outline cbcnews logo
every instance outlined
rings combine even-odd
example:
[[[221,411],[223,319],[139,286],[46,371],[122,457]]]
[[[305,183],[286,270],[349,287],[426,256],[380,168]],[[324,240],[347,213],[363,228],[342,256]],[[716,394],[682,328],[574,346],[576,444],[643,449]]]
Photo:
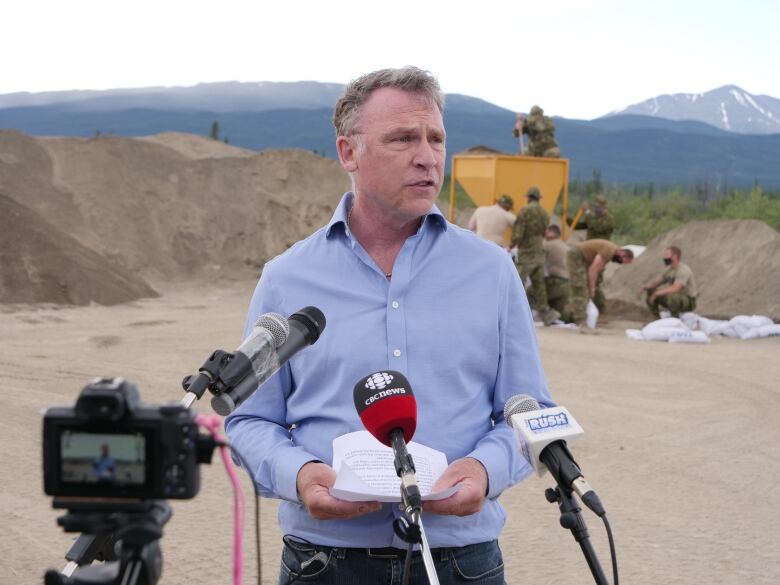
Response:
[[[559,428],[568,427],[570,423],[566,414],[562,412],[561,413],[546,415],[527,419],[526,424],[531,432],[538,433],[547,431]]]
[[[390,384],[393,380],[393,376],[386,372],[379,372],[374,374],[373,374],[366,380],[365,387],[371,390],[380,390],[384,388]]]

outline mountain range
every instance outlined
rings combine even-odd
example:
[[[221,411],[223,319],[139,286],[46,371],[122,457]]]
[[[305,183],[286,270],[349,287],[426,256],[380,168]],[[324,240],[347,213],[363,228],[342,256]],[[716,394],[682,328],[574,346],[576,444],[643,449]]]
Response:
[[[774,119],[780,119],[780,100],[763,96],[754,96],[732,85],[690,98],[664,95],[594,120],[575,120],[555,117],[556,137],[563,155],[570,160],[571,178],[587,180],[597,168],[603,181],[621,183],[690,184],[705,181],[725,187],[746,187],[758,182],[765,188],[780,190],[780,133],[769,133]],[[258,150],[269,148],[302,148],[335,157],[332,107],[344,86],[317,82],[257,83],[229,82],[201,84],[185,88],[153,88],[122,90],[0,94],[0,128],[14,129],[35,135],[93,136],[97,133],[140,136],[174,130],[207,136],[215,120],[219,124],[220,136],[237,146]],[[449,93],[446,104],[445,117],[450,155],[480,144],[505,152],[517,152],[518,142],[511,134],[516,113],[475,97]],[[729,127],[711,118],[712,109],[722,109]]]
[[[741,133],[762,134],[780,133],[780,99],[764,95],[753,95],[734,85],[727,85],[704,93],[682,93],[671,95],[661,95],[633,105],[608,115],[634,114],[673,120],[696,120],[724,130]]]

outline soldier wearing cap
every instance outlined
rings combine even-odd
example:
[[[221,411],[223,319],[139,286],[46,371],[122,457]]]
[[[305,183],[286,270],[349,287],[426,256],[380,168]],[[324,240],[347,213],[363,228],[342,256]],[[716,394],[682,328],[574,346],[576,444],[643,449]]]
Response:
[[[539,203],[541,193],[537,187],[531,186],[527,193],[528,203],[519,213],[513,227],[511,245],[517,247],[517,258],[516,263],[518,271],[526,289],[531,307],[538,311],[546,326],[558,319],[560,314],[549,307],[544,276],[545,253],[543,246],[545,230],[549,223],[549,216]]]
[[[505,246],[504,233],[514,224],[516,217],[510,210],[512,209],[514,204],[512,198],[504,193],[494,205],[477,207],[469,221],[468,228],[473,231],[478,235],[495,243],[501,246]]]
[[[572,226],[574,230],[583,229],[587,229],[585,240],[596,239],[601,239],[610,240],[614,229],[614,219],[608,209],[608,199],[603,195],[598,195],[594,198],[593,209],[592,211],[587,201],[583,201],[581,207],[584,211],[582,218],[576,225]],[[567,218],[568,225],[572,225],[572,221]]]

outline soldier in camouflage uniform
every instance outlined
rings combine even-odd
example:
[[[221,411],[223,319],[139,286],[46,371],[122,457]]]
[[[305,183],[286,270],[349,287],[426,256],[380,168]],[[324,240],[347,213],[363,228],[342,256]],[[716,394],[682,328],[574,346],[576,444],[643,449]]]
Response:
[[[586,240],[597,239],[610,240],[614,229],[614,219],[607,207],[608,201],[604,195],[597,195],[594,199],[593,210],[592,212],[587,202],[583,202],[581,207],[585,210],[582,218],[572,227],[576,230],[581,229],[587,229],[586,236]],[[603,290],[603,271],[599,275],[593,299],[594,303],[601,313],[604,313],[606,306],[606,299]],[[573,221],[567,217],[567,223],[571,226]]]
[[[555,127],[554,122],[551,117],[545,116],[541,107],[536,105],[531,108],[530,114],[526,117],[519,115],[513,133],[514,137],[519,137],[521,132],[528,135],[528,146],[524,154],[531,156],[541,157],[560,158],[560,150],[554,137]]]
[[[663,262],[667,268],[662,275],[644,286],[641,290],[647,294],[646,300],[648,308],[654,313],[656,317],[660,317],[662,309],[666,311],[673,317],[678,317],[682,313],[695,310],[698,291],[692,270],[686,264],[681,262],[681,249],[676,246],[670,246],[664,250]]]
[[[570,293],[568,312],[575,323],[580,324],[585,321],[587,301],[593,298],[598,274],[602,272],[608,262],[613,261],[620,264],[627,264],[633,261],[634,256],[631,250],[625,248],[621,249],[613,243],[602,239],[593,239],[584,241],[572,247],[567,255],[567,266],[569,271]]]
[[[545,253],[542,244],[545,230],[549,222],[549,216],[539,203],[541,195],[537,187],[530,187],[527,193],[528,203],[518,214],[513,226],[511,243],[512,247],[517,246],[518,251],[516,265],[532,307],[538,311],[547,326],[561,316],[549,307],[547,299],[544,272]],[[527,286],[529,278],[531,285]]]

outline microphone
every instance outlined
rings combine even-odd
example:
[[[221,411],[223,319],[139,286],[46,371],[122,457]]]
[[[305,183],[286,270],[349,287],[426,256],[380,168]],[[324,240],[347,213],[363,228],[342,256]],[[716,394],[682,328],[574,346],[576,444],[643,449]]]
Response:
[[[378,440],[393,449],[395,469],[400,479],[404,503],[410,512],[420,512],[422,508],[421,495],[416,481],[414,464],[411,455],[407,452],[406,443],[410,441],[416,429],[417,406],[410,384],[402,373],[395,371],[387,370],[374,373],[360,380],[355,386],[353,396],[356,409],[366,429]]]
[[[529,461],[540,478],[547,469],[560,486],[575,491],[584,503],[599,516],[603,516],[605,511],[596,493],[586,481],[578,465],[568,449],[566,440],[575,440],[584,434],[583,429],[563,406],[541,409],[537,401],[532,396],[517,394],[505,402],[504,414],[507,422],[512,428],[523,456]]]
[[[249,335],[234,353],[218,350],[214,351],[200,368],[198,376],[186,376],[183,381],[184,388],[187,393],[182,401],[184,407],[189,408],[195,400],[200,399],[207,389],[217,394],[230,389],[244,378],[251,372],[260,372],[268,367],[268,362],[275,357],[274,350],[288,338],[289,326],[287,319],[276,313],[266,313],[259,317]]]
[[[258,358],[250,361],[252,367],[248,367],[245,359],[233,369],[235,358],[229,363],[220,377],[225,383],[226,389],[212,398],[211,403],[212,407],[217,414],[224,416],[229,414],[256,391],[261,385],[294,355],[302,349],[315,343],[319,338],[326,325],[326,319],[321,310],[313,305],[302,309],[286,319],[275,314],[270,314],[282,320],[286,329],[284,337],[271,335],[272,340],[267,343],[250,343],[250,349]],[[242,349],[254,335],[254,331],[236,354],[243,355]],[[261,332],[256,337],[267,339]]]

